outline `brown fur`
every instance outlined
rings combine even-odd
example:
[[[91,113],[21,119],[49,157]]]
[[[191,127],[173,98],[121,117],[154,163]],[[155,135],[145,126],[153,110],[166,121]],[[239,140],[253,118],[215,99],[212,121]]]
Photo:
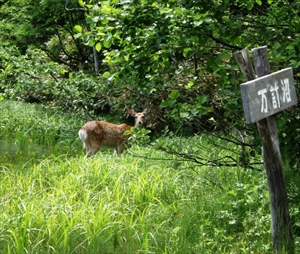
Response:
[[[124,135],[124,132],[131,129],[131,126],[124,124],[119,125],[103,121],[91,121],[84,124],[78,133],[79,137],[82,141],[86,150],[86,156],[89,157],[94,155],[101,147],[106,148],[116,148],[118,155],[122,153],[125,147],[125,143],[129,140],[129,135]],[[135,117],[135,127],[141,128],[142,126],[145,115],[150,111],[147,109],[140,113],[135,113],[132,109],[128,109],[129,114]]]

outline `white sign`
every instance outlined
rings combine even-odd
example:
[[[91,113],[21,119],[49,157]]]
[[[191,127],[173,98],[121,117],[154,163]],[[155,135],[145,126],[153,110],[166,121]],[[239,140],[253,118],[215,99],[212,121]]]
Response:
[[[293,73],[292,68],[287,68],[276,72],[250,81],[245,83],[241,84],[241,90],[244,109],[247,124],[248,123],[253,123],[257,121],[279,112],[293,105],[297,104],[297,98],[294,84]]]

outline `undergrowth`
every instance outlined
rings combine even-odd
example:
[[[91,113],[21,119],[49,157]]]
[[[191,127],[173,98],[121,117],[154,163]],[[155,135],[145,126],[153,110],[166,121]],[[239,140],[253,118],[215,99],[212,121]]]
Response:
[[[4,123],[1,119],[1,139],[19,140],[25,144],[19,147],[14,155],[15,160],[7,160],[8,153],[1,154],[0,176],[0,253],[87,253],[91,254],[104,253],[272,253],[270,225],[269,197],[264,170],[252,170],[239,167],[217,167],[198,165],[191,161],[179,161],[175,155],[167,154],[155,149],[135,144],[120,156],[114,156],[111,151],[100,152],[93,158],[85,158],[81,143],[77,137],[77,131],[83,121],[73,117],[56,113],[30,105],[9,103],[1,105]],[[232,145],[229,150],[217,149],[209,144],[202,135],[183,139],[175,138],[164,139],[172,146],[195,147],[200,143],[213,152],[214,156],[236,156],[236,148]],[[290,191],[292,218],[297,226],[299,215],[297,196],[298,188],[289,181]],[[34,147],[35,143],[47,150],[35,157],[27,148]],[[192,149],[200,154],[201,149]],[[296,245],[299,239],[296,232]]]

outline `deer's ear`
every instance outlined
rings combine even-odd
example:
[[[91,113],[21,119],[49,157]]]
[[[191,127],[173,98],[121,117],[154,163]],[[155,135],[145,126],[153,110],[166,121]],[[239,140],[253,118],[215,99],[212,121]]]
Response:
[[[145,115],[149,113],[150,113],[150,108],[146,108],[145,110],[144,108],[143,114],[145,114]]]
[[[135,115],[135,111],[132,109],[127,109],[127,113],[132,116]]]

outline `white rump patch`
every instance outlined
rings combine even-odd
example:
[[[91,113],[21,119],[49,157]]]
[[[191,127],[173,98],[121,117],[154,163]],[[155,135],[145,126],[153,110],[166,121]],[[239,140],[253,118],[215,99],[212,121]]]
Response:
[[[87,139],[88,135],[86,131],[87,130],[81,129],[80,129],[78,133],[79,138],[83,141],[83,142]]]

